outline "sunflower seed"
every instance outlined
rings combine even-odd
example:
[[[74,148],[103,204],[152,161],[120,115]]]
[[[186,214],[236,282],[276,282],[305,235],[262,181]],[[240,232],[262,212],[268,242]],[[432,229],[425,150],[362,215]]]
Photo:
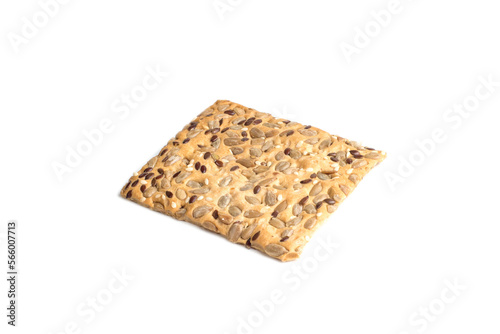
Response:
[[[233,217],[224,213],[218,213],[217,217],[218,221],[222,223],[222,224],[229,225],[233,221]]]
[[[274,146],[273,141],[271,140],[267,141],[263,144],[263,145],[261,149],[263,152],[267,152],[268,150]]]
[[[276,204],[277,200],[276,195],[271,191],[267,191],[265,197],[265,201],[266,205],[270,206],[274,206]]]
[[[205,205],[194,208],[192,215],[195,218],[199,218],[205,215],[212,210],[212,207]]]
[[[303,210],[303,206],[299,204],[295,204],[292,208],[292,213],[294,216],[298,216],[302,211]]]
[[[161,212],[164,212],[165,210],[165,208],[163,204],[158,202],[155,202],[153,208],[153,210]]]
[[[218,228],[217,230],[217,227],[211,222],[206,221],[202,223],[202,225],[204,228],[214,232],[217,232]]]
[[[253,169],[254,173],[258,174],[261,173],[267,172],[269,169],[269,167],[265,166],[259,166]]]
[[[225,138],[224,140],[224,144],[227,146],[233,146],[241,144],[241,140],[238,138]]]
[[[243,228],[242,224],[240,222],[237,222],[233,223],[228,232],[228,233],[227,237],[229,241],[234,242],[232,243],[237,242],[242,232]]]
[[[249,152],[251,157],[253,158],[260,157],[262,154],[262,150],[258,148],[250,148]]]
[[[212,120],[208,122],[208,125],[209,129],[213,129],[218,127],[219,126],[219,122],[215,120]]]
[[[307,229],[312,229],[315,225],[317,221],[318,220],[314,217],[312,217],[308,219],[304,224],[304,228]]]
[[[313,145],[319,142],[319,138],[311,138],[309,139],[308,139],[304,141],[306,144]]]
[[[358,175],[354,174],[351,174],[348,179],[355,184],[357,184],[359,182],[359,178]]]
[[[370,159],[374,159],[377,160],[381,158],[381,155],[375,152],[371,152],[367,154],[363,157]]]
[[[189,139],[191,139],[195,137],[202,132],[204,131],[201,130],[193,130],[189,131],[186,135],[186,137]]]
[[[236,162],[248,168],[253,167],[255,166],[255,162],[253,160],[249,159],[237,159]]]
[[[332,213],[337,209],[337,205],[328,205],[327,208],[328,213]]]
[[[149,163],[147,163],[150,168],[155,167],[156,163],[158,159],[158,157],[154,157],[152,158],[147,162]]]
[[[245,228],[241,234],[240,237],[245,240],[249,239],[255,229],[257,225],[257,223],[253,223]]]
[[[239,138],[239,134],[233,131],[227,131],[226,134],[228,137],[235,138]],[[231,127],[231,129],[239,130],[242,128],[240,127]]]
[[[245,112],[242,108],[236,107],[235,106],[234,110],[237,115],[243,115]]]
[[[215,148],[216,149],[218,149],[220,146],[221,140],[220,138],[216,138],[212,143],[211,141],[211,146]]]
[[[299,151],[294,149],[292,150],[291,150],[289,155],[292,159],[296,159],[296,160],[300,158],[302,155],[303,154]]]
[[[179,210],[175,212],[174,216],[179,219],[183,217],[186,214],[187,210],[188,209],[182,208],[180,209]],[[174,204],[176,203],[171,203]]]
[[[233,155],[237,155],[243,153],[244,151],[244,149],[240,147],[232,147],[230,150]]]
[[[193,180],[189,180],[186,184],[188,187],[193,188],[199,188],[203,185],[201,184],[200,183]]]
[[[271,123],[264,123],[261,125],[271,128],[279,128],[281,127],[277,124]]]
[[[269,185],[278,179],[275,177],[270,177],[272,178],[268,178],[264,179],[258,183],[258,185],[264,187]]]
[[[143,192],[144,197],[148,198],[152,196],[153,194],[157,192],[157,188],[153,186],[148,188],[144,191],[144,194]]]
[[[209,192],[211,190],[207,187],[201,187],[203,188],[194,189],[189,191],[190,193],[195,194],[205,194]]]
[[[300,216],[297,217],[296,217],[288,221],[286,224],[287,227],[295,226],[300,223],[300,222],[302,219],[302,217]]]
[[[246,117],[239,117],[235,118],[232,122],[232,124],[238,124],[246,119],[244,118]]]
[[[247,218],[257,218],[263,215],[263,213],[259,211],[255,210],[249,210],[244,212],[244,216]]]
[[[260,129],[256,127],[255,127],[250,130],[250,136],[253,138],[258,138],[265,137],[265,133]]]
[[[262,138],[254,138],[256,139],[252,139],[250,143],[251,143],[251,145],[259,146],[263,144],[264,143],[264,139]],[[246,141],[250,139],[248,138],[243,138],[242,141]]]
[[[177,183],[181,183],[183,181],[192,174],[189,172],[181,172],[175,179],[175,180]]]
[[[183,200],[187,197],[187,193],[182,189],[180,188],[178,189],[177,189],[176,193],[176,197],[181,200]]]
[[[250,189],[253,188],[253,184],[249,183],[246,184],[238,190],[242,191],[245,191]]]
[[[286,253],[287,253],[287,249],[284,247],[280,245],[276,244],[270,244],[265,247],[265,252],[269,255],[273,257],[278,257]]]
[[[337,153],[336,151],[336,157],[340,160],[344,160],[346,157],[346,152],[342,151],[338,151]]]
[[[227,176],[223,178],[219,181],[219,187],[225,187],[229,185],[232,181],[232,176],[230,175],[228,176]]]
[[[325,149],[331,145],[332,145],[332,141],[329,137],[329,139],[324,140],[320,143],[319,148],[320,150],[324,150]]]
[[[283,171],[284,174],[286,175],[290,175],[296,172],[298,172],[299,169],[298,168],[294,168],[290,167],[292,168],[288,168]]]
[[[320,172],[319,173],[318,171],[317,176],[320,180],[328,180],[331,178],[328,175]]]
[[[162,180],[160,184],[160,188],[166,188],[164,189],[170,188],[171,185],[169,180],[166,178],[162,179]]]
[[[313,199],[313,203],[316,204],[317,204],[328,198],[328,195],[326,194],[321,194],[317,196]]]
[[[293,229],[285,229],[281,234],[281,236],[282,238],[289,237],[293,235],[294,231]]]
[[[275,129],[268,131],[265,133],[265,137],[267,138],[274,137],[274,136],[278,135],[279,131],[277,130],[273,130]]]
[[[318,184],[314,185],[310,191],[309,195],[311,196],[315,196],[321,192],[323,188],[322,187],[321,183],[316,183]]]
[[[242,212],[242,211],[239,207],[235,206],[230,206],[228,210],[229,214],[230,214],[234,217],[235,217],[239,216]]]
[[[351,190],[348,186],[344,185],[340,184],[342,185],[339,185],[339,187],[345,195],[350,195],[348,194],[352,191]]]
[[[304,211],[309,214],[314,214],[316,213],[316,209],[315,205],[311,204],[307,204],[304,208]]]
[[[174,155],[170,157],[165,161],[164,165],[166,166],[170,166],[179,161],[180,159],[181,161],[181,157],[177,155]]]
[[[286,169],[290,167],[290,162],[286,161],[281,161],[275,165],[275,170],[279,172],[283,172]]]
[[[288,205],[287,201],[285,200],[279,204],[275,209],[276,212],[280,213],[286,209]]]
[[[225,195],[220,197],[218,201],[218,206],[223,209],[227,207],[231,200],[231,196],[228,194]]]
[[[298,132],[305,136],[310,136],[308,137],[315,136],[318,134],[317,131],[310,129],[299,129]]]
[[[261,204],[260,200],[256,197],[250,196],[245,196],[245,200],[250,204],[255,205],[259,205]]]
[[[280,229],[285,227],[285,223],[279,219],[274,217],[270,219],[269,224],[276,228]]]
[[[359,168],[364,166],[367,165],[367,161],[365,160],[356,160],[356,162],[355,160],[353,164],[352,162],[352,168]]]

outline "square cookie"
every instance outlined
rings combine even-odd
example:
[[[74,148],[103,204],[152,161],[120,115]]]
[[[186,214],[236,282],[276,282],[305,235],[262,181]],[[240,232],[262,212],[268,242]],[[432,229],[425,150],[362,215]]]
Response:
[[[226,237],[229,241],[257,249],[272,257],[285,261],[297,259],[311,236],[353,190],[365,175],[385,158],[385,153],[364,146],[313,127],[274,117],[226,100],[219,100],[188,124],[136,173],[129,180],[121,191],[121,196],[154,210],[184,221],[190,222]]]

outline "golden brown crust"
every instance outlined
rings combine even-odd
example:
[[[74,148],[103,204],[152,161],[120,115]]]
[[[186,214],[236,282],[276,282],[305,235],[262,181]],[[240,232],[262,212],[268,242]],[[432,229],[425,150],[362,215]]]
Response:
[[[347,196],[370,170],[385,158],[385,153],[364,147],[316,128],[274,117],[229,101],[220,100],[203,112],[173,138],[137,173],[132,176],[121,192],[121,196],[147,207],[223,235],[232,242],[241,243],[284,261],[296,260],[313,233]]]

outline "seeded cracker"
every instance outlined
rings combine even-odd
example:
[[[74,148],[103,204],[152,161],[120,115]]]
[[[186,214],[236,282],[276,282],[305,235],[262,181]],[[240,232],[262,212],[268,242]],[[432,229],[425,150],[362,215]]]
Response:
[[[313,127],[274,117],[229,101],[220,100],[204,111],[164,146],[157,155],[132,176],[121,192],[122,196],[144,206],[176,218],[196,224],[226,237],[229,241],[257,249],[272,257],[285,261],[297,259],[313,233],[353,190],[365,175],[385,158],[384,152],[371,149]]]

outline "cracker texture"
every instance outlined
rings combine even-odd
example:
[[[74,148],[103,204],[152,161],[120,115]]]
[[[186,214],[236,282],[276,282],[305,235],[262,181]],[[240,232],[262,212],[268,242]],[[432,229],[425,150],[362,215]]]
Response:
[[[230,241],[254,248],[282,261],[297,260],[310,237],[337,208],[371,169],[385,159],[386,154],[316,128],[274,117],[226,100],[219,100],[188,124],[136,173],[129,180],[120,192],[121,196],[149,208],[180,220],[187,221],[224,236]]]

